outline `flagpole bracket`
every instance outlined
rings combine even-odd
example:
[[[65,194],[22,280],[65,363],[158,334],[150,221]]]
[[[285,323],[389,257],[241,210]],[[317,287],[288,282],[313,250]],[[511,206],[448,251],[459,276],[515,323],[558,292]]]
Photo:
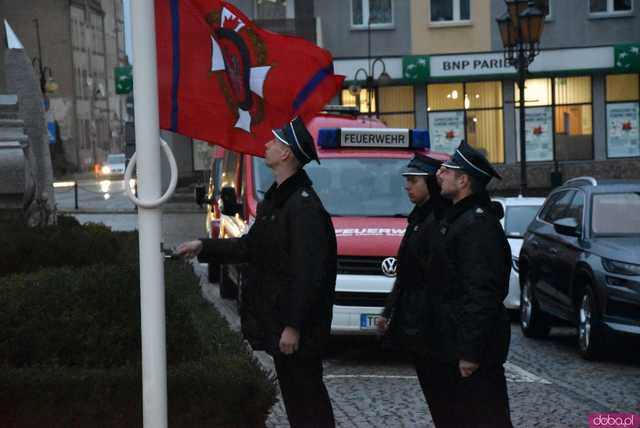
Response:
[[[133,172],[135,169],[137,153],[133,154],[125,171],[124,178],[126,192],[130,200],[137,206],[141,208],[151,209],[156,208],[165,203],[173,194],[177,185],[178,171],[176,160],[168,144],[161,138],[160,140],[161,146],[167,157],[170,168],[170,182],[167,191],[159,199],[148,201],[144,201],[136,197],[132,190],[132,186],[129,185]]]

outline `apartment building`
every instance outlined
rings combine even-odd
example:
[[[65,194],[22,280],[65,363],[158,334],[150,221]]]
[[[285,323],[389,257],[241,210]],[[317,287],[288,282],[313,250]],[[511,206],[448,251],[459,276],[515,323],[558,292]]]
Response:
[[[24,46],[26,52],[34,61],[34,71],[39,75],[40,61],[47,81],[54,82],[57,89],[53,92],[47,92],[45,102],[48,120],[58,128],[59,141],[64,149],[66,160],[82,170],[88,170],[96,163],[102,162],[108,153],[124,151],[123,128],[126,113],[124,96],[115,94],[114,67],[128,63],[125,52],[123,0],[55,0],[51,1],[31,0],[0,0],[0,18],[7,20]],[[0,72],[0,78],[4,86],[4,77]]]

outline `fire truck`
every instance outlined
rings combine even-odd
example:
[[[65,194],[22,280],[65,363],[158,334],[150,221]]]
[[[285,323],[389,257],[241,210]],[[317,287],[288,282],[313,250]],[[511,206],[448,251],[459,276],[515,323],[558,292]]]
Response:
[[[337,238],[338,259],[336,289],[333,313],[332,334],[370,334],[375,332],[375,323],[392,288],[396,273],[396,256],[407,222],[407,216],[412,207],[404,189],[404,180],[400,173],[416,152],[442,160],[448,159],[448,155],[430,151],[427,130],[387,128],[377,119],[341,114],[319,114],[306,125],[315,139],[321,164],[313,162],[305,166],[314,188],[332,218]],[[198,203],[209,203],[207,222],[210,237],[216,239],[239,237],[248,231],[254,221],[257,206],[273,182],[273,177],[263,159],[226,150],[216,152],[208,192],[204,189],[197,190]],[[219,282],[220,297],[231,299],[236,298],[242,305],[243,265],[214,265],[209,266],[210,282]]]

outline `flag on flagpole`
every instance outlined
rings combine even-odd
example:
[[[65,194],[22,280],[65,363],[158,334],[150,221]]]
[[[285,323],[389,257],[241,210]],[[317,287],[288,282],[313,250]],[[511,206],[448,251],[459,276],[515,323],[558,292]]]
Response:
[[[259,28],[233,5],[219,0],[155,0],[160,124],[161,128],[202,140],[239,152],[264,156],[264,144],[272,138],[272,129],[281,127],[296,115],[306,120],[322,109],[341,87],[344,77],[333,74],[332,56],[329,52],[301,38],[278,34]]]

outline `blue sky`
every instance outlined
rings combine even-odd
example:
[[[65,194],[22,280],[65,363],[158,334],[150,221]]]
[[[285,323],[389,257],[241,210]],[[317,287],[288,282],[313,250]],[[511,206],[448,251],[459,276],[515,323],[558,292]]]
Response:
[[[132,44],[131,37],[131,31],[130,24],[131,26],[130,13],[130,0],[124,0],[124,10],[125,32],[125,49],[127,54],[129,58],[129,63],[133,63],[132,47],[131,42]]]

